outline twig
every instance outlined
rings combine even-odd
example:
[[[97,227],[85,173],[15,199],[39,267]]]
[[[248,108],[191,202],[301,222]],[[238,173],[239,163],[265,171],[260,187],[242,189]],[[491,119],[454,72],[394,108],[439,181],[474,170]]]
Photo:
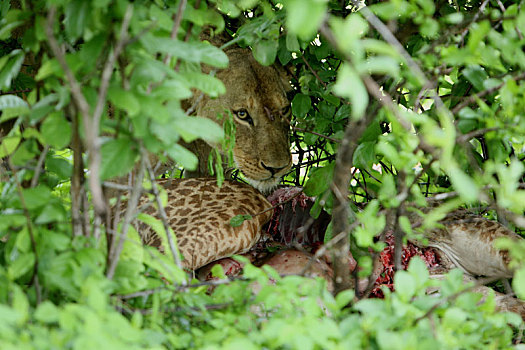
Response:
[[[472,24],[476,22],[480,15],[484,10],[489,0],[485,0],[481,5],[469,24],[470,25],[467,25],[463,32],[462,32],[458,46],[459,45],[463,45],[465,37],[469,31],[469,27],[470,28]]]
[[[152,191],[155,197],[156,203],[158,208],[157,209],[165,231],[171,253],[172,253],[175,264],[182,270],[183,270],[182,262],[180,258],[179,253],[172,235],[172,232],[168,223],[168,218],[161,200],[155,178],[154,172],[145,150],[141,148],[142,158],[144,161],[149,177],[152,187]],[[185,279],[182,281],[182,285],[186,285],[187,281]]]
[[[143,156],[141,159],[141,164],[131,192],[123,222],[119,239],[118,244],[112,247],[112,251],[108,252],[108,265],[106,275],[107,279],[112,279],[121,254],[130,224],[134,217],[140,197],[142,193],[142,181],[144,177],[144,172],[145,164]]]
[[[417,324],[421,320],[431,315],[437,308],[446,303],[453,301],[461,295],[474,289],[477,287],[485,285],[489,283],[494,282],[505,277],[503,276],[498,276],[494,277],[482,279],[479,279],[474,285],[453,294],[435,304],[424,314],[413,321],[413,325]]]
[[[64,73],[69,84],[71,93],[74,101],[82,116],[86,138],[87,149],[89,153],[90,166],[89,167],[92,172],[89,181],[89,187],[91,191],[93,204],[97,215],[103,215],[106,211],[106,206],[104,201],[101,187],[97,176],[100,164],[94,164],[97,159],[100,161],[99,147],[96,136],[98,129],[95,130],[90,112],[90,107],[81,90],[81,87],[73,72],[65,60],[65,55],[58,43],[53,31],[53,26],[56,13],[56,6],[51,6],[49,10],[45,29],[49,45],[53,54],[59,63]]]
[[[331,137],[318,133],[313,131],[309,131],[299,127],[291,125],[293,126],[291,126],[294,131],[298,131],[300,132],[312,134],[317,136],[328,140],[335,143],[341,143],[341,140],[335,139]]]
[[[457,114],[460,110],[474,102],[478,99],[484,96],[492,93],[497,91],[498,90],[506,84],[506,81],[505,81],[496,86],[479,92],[469,97],[457,105],[452,109],[452,114]],[[525,78],[525,73],[522,73],[510,79],[517,81],[524,80]]]
[[[493,127],[491,128],[487,128],[475,130],[470,132],[466,134],[460,135],[457,136],[456,141],[458,143],[466,142],[473,138],[475,138],[484,135],[489,132],[494,131],[496,131],[500,129],[499,127]]]
[[[178,31],[181,23],[183,14],[185,10],[185,8],[187,4],[187,0],[181,0],[178,7],[177,12],[174,16],[174,22],[170,37],[174,41],[177,37]],[[168,64],[171,59],[171,55],[169,52],[164,59],[164,64]]]
[[[304,62],[317,80],[322,84],[325,89],[327,88],[327,85],[321,78],[318,74],[311,66],[305,58],[303,53],[301,56],[301,57]]]
[[[32,188],[37,187],[40,174],[41,174],[43,165],[49,149],[49,145],[46,145],[42,151],[37,162],[32,180],[30,185]]]
[[[14,179],[22,208],[26,219],[28,233],[30,238],[31,246],[35,259],[33,267],[33,271],[32,282],[35,287],[36,295],[36,301],[37,305],[40,304],[42,298],[41,295],[41,288],[39,283],[38,274],[38,269],[39,261],[35,238],[30,213],[27,206],[23,193],[22,187],[20,182],[18,178],[18,175],[10,157],[7,157],[7,164],[13,174],[12,178]],[[5,151],[5,144],[4,149]]]

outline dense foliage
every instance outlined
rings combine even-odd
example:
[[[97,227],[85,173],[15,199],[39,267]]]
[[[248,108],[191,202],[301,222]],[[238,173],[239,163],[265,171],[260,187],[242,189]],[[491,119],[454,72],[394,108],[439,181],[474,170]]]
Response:
[[[292,276],[280,279],[272,270],[246,266],[244,279],[222,284],[207,295],[207,285],[189,284],[171,256],[141,246],[137,233],[130,226],[122,249],[107,246],[117,228],[104,220],[107,208],[100,195],[103,181],[126,174],[139,164],[138,184],[149,182],[152,165],[147,153],[177,162],[175,173],[196,167],[197,158],[177,142],[201,139],[215,142],[224,138],[223,130],[207,119],[192,117],[182,102],[195,94],[220,95],[226,87],[212,74],[201,73],[201,63],[219,69],[228,65],[228,59],[220,49],[198,40],[204,26],[233,34],[235,44],[251,47],[255,58],[264,66],[276,62],[292,73],[292,141],[297,164],[284,182],[304,186],[306,194],[319,198],[311,213],[318,214],[322,208],[334,216],[329,229],[338,234],[340,225],[351,225],[350,246],[364,276],[370,272],[372,251],[384,247],[373,239],[389,225],[404,235],[414,234],[405,214],[411,203],[423,204],[424,197],[446,192],[447,202],[426,216],[422,228],[431,226],[449,210],[462,206],[489,208],[488,215],[517,228],[524,227],[525,91],[525,11],[519,2],[502,0],[404,1],[242,0],[177,1],[75,0],[0,1],[0,344],[2,349],[171,348],[244,349],[273,348],[323,349],[340,348],[431,349],[452,348],[509,348],[520,338],[524,323],[516,314],[495,312],[493,298],[478,304],[481,296],[467,291],[459,271],[454,269],[443,282],[431,280],[423,263],[416,259],[395,275],[395,292],[384,291],[385,299],[363,299],[349,289],[332,296],[324,287],[324,281]],[[509,248],[517,270],[512,284],[517,296],[525,298],[525,246],[502,241],[499,245]],[[440,296],[427,296],[427,286],[441,286]],[[160,220],[142,217],[163,232]],[[250,290],[255,280],[262,288],[256,296]]]

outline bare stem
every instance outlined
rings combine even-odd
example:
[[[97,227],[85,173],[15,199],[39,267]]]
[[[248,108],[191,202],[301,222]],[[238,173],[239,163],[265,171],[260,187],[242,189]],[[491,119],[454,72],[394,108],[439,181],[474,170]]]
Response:
[[[108,279],[112,279],[114,275],[117,264],[120,257],[127,234],[130,225],[135,216],[139,200],[142,193],[142,182],[144,177],[145,163],[144,158],[142,158],[140,166],[131,192],[123,222],[120,236],[117,245],[112,247],[113,248],[108,254],[108,265],[106,275]]]
[[[181,269],[183,269],[182,262],[173,236],[172,231],[168,223],[168,218],[161,200],[155,178],[154,172],[145,150],[142,150],[142,159],[144,159],[145,165],[147,169],[151,183],[152,187],[152,191],[155,197],[158,212],[167,236],[168,244],[174,260],[175,264]],[[188,281],[183,280],[181,285],[186,285]]]

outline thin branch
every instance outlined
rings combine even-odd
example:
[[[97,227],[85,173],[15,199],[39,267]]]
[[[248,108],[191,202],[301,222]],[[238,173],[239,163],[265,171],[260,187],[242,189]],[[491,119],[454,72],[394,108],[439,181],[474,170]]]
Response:
[[[174,22],[170,37],[174,41],[177,37],[178,31],[182,20],[183,14],[185,10],[187,4],[187,0],[181,0],[178,7],[177,12],[174,16]],[[164,59],[164,64],[168,64],[171,59],[171,55],[169,52]]]
[[[497,91],[504,86],[507,82],[505,81],[494,87],[481,91],[469,97],[457,105],[452,109],[452,114],[457,114],[460,110],[474,102],[478,99],[484,96],[492,93]],[[522,73],[510,79],[517,81],[524,80],[525,78],[525,73]]]
[[[100,165],[93,164],[99,149],[96,136],[98,130],[94,129],[93,121],[90,112],[90,108],[88,103],[81,90],[81,87],[73,72],[67,63],[65,58],[65,54],[59,45],[57,40],[54,35],[53,26],[56,13],[56,6],[51,6],[49,10],[45,29],[49,45],[53,54],[59,63],[66,76],[73,99],[82,116],[86,140],[87,148],[90,158],[90,162],[89,167],[92,172],[89,181],[89,185],[92,195],[93,204],[97,215],[103,215],[106,211],[106,206],[103,198],[102,189],[96,175],[93,170],[97,171]]]
[[[317,136],[328,140],[335,143],[341,143],[341,140],[335,139],[331,137],[318,133],[313,131],[309,131],[299,127],[292,125],[291,126],[294,131],[296,131],[312,134]]]
[[[505,276],[497,276],[495,277],[487,278],[483,279],[479,279],[475,284],[463,290],[450,295],[447,298],[443,299],[435,304],[424,314],[413,321],[414,325],[423,319],[428,317],[438,308],[444,304],[453,301],[463,294],[472,290],[476,288],[501,279]]]
[[[475,130],[470,132],[466,134],[460,135],[457,136],[456,141],[457,143],[461,143],[466,142],[472,139],[477,137],[482,136],[489,132],[494,131],[500,130],[500,128],[498,127],[493,127],[491,128],[487,128]]]
[[[489,0],[485,0],[481,5],[469,24],[466,27],[462,33],[461,36],[459,43],[461,45],[463,45],[465,37],[469,31],[469,29],[473,23],[475,23],[478,19],[481,14],[484,10]]]
[[[12,178],[14,179],[19,197],[20,201],[26,220],[28,233],[30,238],[31,246],[35,259],[33,267],[33,271],[32,282],[35,287],[36,295],[36,301],[37,305],[40,304],[42,298],[41,293],[41,288],[39,283],[38,272],[39,261],[38,254],[36,246],[36,242],[31,219],[31,216],[27,206],[23,192],[22,186],[18,178],[18,175],[10,157],[7,157],[7,164],[13,174]],[[4,152],[6,150],[4,144]]]
[[[141,148],[142,158],[144,161],[145,166],[149,175],[149,179],[151,183],[152,187],[152,191],[155,197],[158,212],[164,228],[167,238],[169,247],[172,254],[175,263],[182,271],[183,269],[182,263],[174,238],[173,240],[172,231],[167,221],[169,221],[160,197],[159,192],[155,178],[154,172],[145,150]],[[181,285],[186,285],[188,281],[183,280]]]
[[[108,265],[106,275],[107,279],[112,279],[122,251],[129,227],[135,216],[138,203],[142,193],[142,183],[144,176],[145,165],[144,158],[141,158],[141,164],[131,192],[123,222],[119,239],[118,244],[112,247],[112,251],[108,252]]]
[[[317,80],[322,84],[325,89],[327,88],[327,85],[321,78],[318,74],[311,66],[305,58],[303,53],[303,55],[301,55],[301,57],[304,62]]]
[[[43,165],[49,149],[49,145],[46,145],[42,151],[37,162],[32,180],[30,186],[33,188],[37,186],[38,185],[39,177],[42,171]]]

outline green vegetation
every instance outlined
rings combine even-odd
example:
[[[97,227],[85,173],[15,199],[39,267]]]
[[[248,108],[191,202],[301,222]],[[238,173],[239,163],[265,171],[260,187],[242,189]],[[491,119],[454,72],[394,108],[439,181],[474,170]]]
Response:
[[[413,234],[405,215],[410,203],[423,203],[424,196],[448,193],[442,212],[462,206],[489,206],[489,214],[515,227],[524,227],[525,91],[525,8],[511,0],[406,0],[378,1],[268,0],[151,1],[101,0],[0,0],[0,349],[131,349],[135,348],[264,349],[506,349],[522,338],[523,322],[516,314],[495,312],[492,296],[479,305],[480,295],[465,290],[460,272],[454,269],[443,282],[430,280],[422,260],[414,259],[408,270],[395,274],[396,293],[385,291],[385,299],[362,299],[340,282],[337,296],[327,292],[322,281],[293,276],[281,278],[274,271],[246,266],[245,279],[223,284],[207,295],[207,286],[190,286],[172,258],[142,246],[136,232],[130,227],[122,251],[107,253],[107,241],[113,228],[105,223],[101,181],[127,174],[136,164],[144,164],[146,180],[150,176],[148,152],[174,160],[180,168],[194,169],[198,158],[176,142],[200,139],[215,142],[223,139],[223,131],[209,120],[189,117],[181,103],[194,94],[220,95],[226,87],[211,74],[201,73],[201,62],[219,70],[229,63],[223,51],[198,40],[205,25],[234,34],[236,44],[250,47],[260,64],[282,63],[292,74],[292,141],[299,162],[285,182],[305,186],[305,193],[319,198],[312,212],[324,209],[333,215],[332,233],[351,232],[336,249],[351,249],[364,274],[371,273],[369,247],[381,248],[372,238],[383,231],[393,212],[393,225],[406,235]],[[502,242],[498,243],[509,248],[517,270],[512,285],[518,297],[525,298],[525,246]],[[426,287],[441,285],[440,296],[426,296]],[[433,211],[423,224],[432,225],[444,215]],[[255,297],[250,290],[254,280],[263,288]],[[152,222],[162,232],[161,221]]]

